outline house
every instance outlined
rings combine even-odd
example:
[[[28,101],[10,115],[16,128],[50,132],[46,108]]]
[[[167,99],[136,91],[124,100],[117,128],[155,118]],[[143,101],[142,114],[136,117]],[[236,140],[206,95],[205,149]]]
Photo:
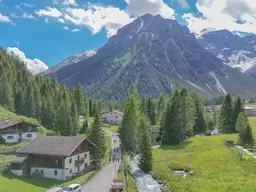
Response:
[[[245,105],[244,109],[248,116],[256,116],[256,108],[250,107],[246,107]]]
[[[0,136],[4,139],[6,143],[13,143],[22,141],[26,141],[34,139],[37,135],[36,131],[37,125],[35,125],[25,122],[21,120],[2,120],[4,119],[0,120]]]
[[[123,118],[124,113],[117,110],[113,110],[115,111],[108,112],[103,114],[102,117],[103,122],[113,124],[120,124]]]
[[[12,159],[10,168],[12,173],[19,176],[24,176],[29,175],[60,180],[67,180],[73,176],[83,173],[90,164],[90,158],[89,147],[94,145],[88,140],[84,138],[77,136],[38,136],[17,151],[17,155]]]

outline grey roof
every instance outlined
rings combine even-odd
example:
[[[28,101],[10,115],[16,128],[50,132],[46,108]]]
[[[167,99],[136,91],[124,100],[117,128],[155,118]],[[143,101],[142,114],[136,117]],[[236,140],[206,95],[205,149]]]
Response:
[[[17,154],[16,157],[15,155],[11,161],[11,163],[21,163],[25,160],[26,160],[29,155],[30,154]]]
[[[13,120],[1,119],[0,122],[0,130],[2,130],[12,126],[20,123],[24,121],[20,120]]]
[[[63,156],[68,156],[75,150],[78,145],[86,139],[78,136],[39,136],[29,142],[24,146],[17,151],[17,153],[34,154],[42,155]],[[92,144],[91,142],[87,140],[89,142]]]

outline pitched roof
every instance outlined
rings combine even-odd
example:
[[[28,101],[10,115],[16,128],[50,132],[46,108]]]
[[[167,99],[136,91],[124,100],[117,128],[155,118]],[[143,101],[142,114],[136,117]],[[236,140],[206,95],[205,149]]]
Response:
[[[11,163],[21,163],[25,160],[26,160],[29,155],[30,154],[17,154],[16,157],[15,155],[11,161]]]
[[[124,114],[124,113],[117,110],[115,110],[111,112],[113,112],[113,113],[123,116]]]
[[[34,154],[42,155],[63,156],[69,156],[77,147],[77,146],[85,140],[93,145],[90,141],[84,138],[77,136],[39,136],[34,139],[18,150],[17,153]]]
[[[24,121],[20,120],[13,120],[1,119],[0,122],[0,130],[2,130],[12,126],[20,123]]]

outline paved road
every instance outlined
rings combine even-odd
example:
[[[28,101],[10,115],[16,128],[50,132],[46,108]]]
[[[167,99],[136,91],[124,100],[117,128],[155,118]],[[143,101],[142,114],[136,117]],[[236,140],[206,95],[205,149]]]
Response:
[[[113,162],[111,161],[110,163],[103,168],[90,180],[82,187],[82,192],[109,192],[109,190],[111,187],[112,179],[115,178],[118,167],[121,161],[118,163],[117,161]],[[113,137],[113,133],[107,130],[106,129],[107,134],[111,136],[112,140],[112,147],[111,145],[112,151],[112,158],[115,154],[115,158],[121,158],[121,153],[119,147],[120,147],[120,142],[118,137],[114,135]],[[119,149],[118,151],[114,151],[115,147]]]

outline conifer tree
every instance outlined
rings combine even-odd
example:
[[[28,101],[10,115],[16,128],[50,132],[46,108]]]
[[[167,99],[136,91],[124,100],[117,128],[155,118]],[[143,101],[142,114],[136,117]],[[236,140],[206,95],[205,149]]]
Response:
[[[93,103],[92,99],[89,99],[89,116],[92,117],[93,117]]]
[[[147,107],[147,102],[145,97],[142,97],[140,105],[140,112],[146,114],[147,114],[147,109],[148,105]]]
[[[139,126],[138,130],[139,129],[141,137],[139,141],[139,151],[140,155],[139,166],[143,171],[147,172],[147,173],[151,171],[153,166],[152,164],[153,162],[151,141],[150,125],[146,118],[143,115],[140,119]]]
[[[75,95],[75,99],[78,112],[78,114],[83,115],[85,114],[85,109],[84,96],[82,86],[79,84],[77,84],[75,88],[74,95]]]
[[[163,117],[162,118],[165,108],[164,99],[165,101],[164,96],[164,95],[165,94],[161,93],[159,99],[158,98],[157,109],[157,121],[161,121]]]
[[[192,92],[191,95],[191,97],[193,101],[193,107],[194,111],[195,123],[193,129],[194,134],[201,134],[205,132],[206,130],[206,124],[204,116],[204,108],[202,99],[198,93],[194,92]]]
[[[85,118],[88,118],[89,116],[89,110],[90,112],[89,107],[89,100],[87,96],[84,96],[84,102],[85,110],[84,114]]]
[[[5,108],[11,111],[14,111],[14,99],[13,90],[12,86],[7,77],[6,72],[3,71],[0,77],[0,105]]]
[[[98,109],[95,115],[94,120],[94,121],[90,130],[90,132],[88,138],[90,141],[94,143],[97,147],[91,146],[90,150],[91,158],[96,164],[100,164],[101,160],[103,159],[106,152],[105,137],[105,133],[102,127],[101,117],[99,112]]]
[[[246,116],[245,112],[241,112],[238,116],[236,124],[236,130],[239,131],[239,140],[240,144],[244,145],[245,144],[253,144],[254,141],[252,131],[250,125],[249,126],[247,115]]]
[[[130,90],[128,98],[125,105],[125,109],[123,119],[121,123],[121,127],[119,128],[120,138],[122,142],[123,146],[127,152],[136,152],[138,147],[138,137],[137,133],[138,125],[138,119],[140,114],[139,109],[139,104],[137,92],[135,85],[131,84]]]
[[[15,105],[15,112],[18,114],[24,114],[24,101],[25,103],[24,92],[20,90],[18,91],[17,92],[15,96],[15,103],[14,101]]]
[[[24,108],[24,112],[26,116],[31,117],[35,117],[35,100],[33,90],[32,83],[30,82],[26,90],[25,99]]]
[[[232,125],[231,129],[232,127],[232,132],[235,132],[236,130],[235,131],[236,127],[236,122],[239,114],[244,111],[243,105],[240,97],[237,97],[235,101],[234,100],[234,104],[232,116],[232,123],[231,127]]]
[[[44,99],[42,103],[41,120],[42,125],[51,130],[54,130],[55,128],[55,119],[56,121],[55,117],[56,113],[55,115],[54,105],[49,95],[48,97]]]
[[[75,103],[74,98],[71,105],[71,114],[72,124],[70,132],[70,135],[77,135],[78,129],[78,122],[79,118],[77,109],[76,102]]]
[[[155,125],[156,123],[156,116],[155,112],[154,105],[150,97],[149,98],[147,102],[147,114],[150,120],[151,125]]]
[[[227,132],[234,132],[234,129],[232,127],[232,115],[233,110],[232,99],[230,95],[231,94],[227,94],[224,99],[223,103],[220,110],[219,119],[219,126],[222,131]]]

